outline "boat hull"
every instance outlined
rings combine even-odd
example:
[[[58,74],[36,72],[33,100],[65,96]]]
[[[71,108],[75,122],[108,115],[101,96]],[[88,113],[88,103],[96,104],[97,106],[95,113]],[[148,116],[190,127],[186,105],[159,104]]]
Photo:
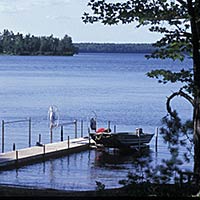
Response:
[[[97,143],[95,144],[100,144],[104,146],[104,147],[117,148],[122,148],[134,146],[141,146],[150,142],[154,134],[144,133],[139,135],[133,132],[120,132],[116,133],[103,133],[99,134],[95,133],[90,133],[91,138]]]

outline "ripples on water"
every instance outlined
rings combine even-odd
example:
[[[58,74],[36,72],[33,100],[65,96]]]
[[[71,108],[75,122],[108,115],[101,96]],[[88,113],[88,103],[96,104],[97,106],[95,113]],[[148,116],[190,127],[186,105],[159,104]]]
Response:
[[[105,184],[109,188],[113,188],[121,186],[118,181],[126,178],[126,176],[131,168],[131,161],[133,158],[131,155],[127,156],[119,156],[119,154],[114,156],[113,153],[108,153],[91,150],[75,154],[44,162],[20,168],[17,171],[13,170],[1,173],[1,182],[6,183],[13,183],[21,185],[42,187],[49,188],[55,188],[70,190],[87,190],[89,189],[94,190],[96,187],[96,181],[99,181]]]
[[[84,135],[87,135],[88,118],[91,117],[93,110],[97,113],[98,126],[107,126],[107,121],[111,120],[111,128],[116,124],[119,131],[127,131],[134,130],[138,127],[142,127],[145,132],[155,132],[155,128],[161,125],[160,120],[166,113],[165,105],[166,97],[179,88],[178,84],[173,85],[169,84],[164,85],[158,84],[156,80],[152,79],[146,77],[145,73],[153,69],[158,69],[163,68],[168,69],[179,70],[184,67],[188,69],[191,64],[191,60],[187,59],[184,63],[174,62],[167,60],[162,61],[156,60],[146,60],[143,54],[80,54],[72,57],[30,56],[1,56],[0,63],[0,95],[1,101],[0,108],[1,112],[0,116],[1,120],[9,121],[31,117],[32,123],[32,146],[38,141],[38,135],[41,134],[43,143],[49,143],[49,134],[47,116],[48,109],[51,104],[56,105],[59,109],[61,121],[71,121],[75,119],[84,121]],[[114,165],[101,163],[100,166],[96,159],[98,152],[92,150],[61,158],[21,168],[17,171],[14,170],[0,173],[0,182],[25,185],[56,188],[63,189],[77,189],[82,190],[95,188],[95,181],[102,181],[109,187],[116,187],[118,180],[126,177],[128,171],[133,167],[129,158],[127,161]],[[5,125],[5,151],[11,151],[14,142],[17,148],[23,148],[28,146],[28,123],[19,123]],[[191,118],[191,107],[183,100],[173,100],[173,104],[184,119]],[[64,127],[65,140],[69,134],[73,138],[74,126]],[[60,141],[60,130],[57,128],[54,132],[54,141]],[[154,137],[151,143],[151,147],[154,151]],[[80,123],[77,130],[80,134]],[[163,149],[160,155],[166,151]]]

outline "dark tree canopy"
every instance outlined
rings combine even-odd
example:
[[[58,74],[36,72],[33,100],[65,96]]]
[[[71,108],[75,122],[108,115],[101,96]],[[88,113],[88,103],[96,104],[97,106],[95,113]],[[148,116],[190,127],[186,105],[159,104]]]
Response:
[[[0,33],[0,54],[19,55],[72,55],[76,53],[77,53],[77,48],[73,45],[72,40],[70,36],[66,35],[61,39],[53,37],[53,35],[48,36],[44,36],[38,37],[28,34],[24,36],[23,34],[19,33],[15,34],[11,31],[7,30],[4,30],[3,33]]]
[[[188,6],[186,1],[179,1],[157,0],[151,0],[153,1],[145,0],[137,1],[133,0],[127,1],[123,3],[108,3],[104,0],[99,1],[91,0],[88,4],[93,12],[93,16],[88,13],[84,13],[83,22],[88,23],[100,22],[106,25],[112,25],[121,23],[126,24],[136,22],[138,28],[144,25],[149,27],[149,31],[154,32],[160,33],[164,35],[161,40],[156,43],[155,45],[162,48],[154,53],[151,57],[160,58],[164,58],[169,57],[173,59],[183,59],[185,55],[185,52],[192,54],[192,36],[190,30],[190,17],[188,11]],[[199,12],[199,1],[194,1],[193,9]]]
[[[91,9],[91,13],[84,13],[82,19],[84,23],[92,23],[99,22],[105,25],[116,25],[120,23],[124,24],[135,23],[138,28],[142,26],[148,26],[149,31],[161,34],[162,38],[153,45],[157,48],[152,54],[147,56],[147,58],[158,58],[162,59],[169,58],[174,60],[178,59],[182,61],[189,56],[193,59],[193,65],[190,70],[182,68],[179,73],[163,69],[150,71],[147,75],[152,78],[157,78],[162,83],[170,82],[175,83],[180,82],[184,84],[182,88],[170,96],[166,104],[169,113],[174,120],[179,120],[175,111],[172,110],[170,106],[170,101],[177,96],[181,96],[191,103],[193,110],[193,130],[194,152],[194,172],[200,175],[200,0],[129,0],[121,2],[101,0],[90,0],[88,5]],[[164,120],[169,124],[173,125],[172,121]]]

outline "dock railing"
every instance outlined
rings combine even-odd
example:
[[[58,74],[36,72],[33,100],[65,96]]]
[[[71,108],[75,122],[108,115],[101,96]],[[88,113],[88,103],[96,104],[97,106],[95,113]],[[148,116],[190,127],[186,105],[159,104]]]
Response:
[[[75,138],[77,138],[78,126],[77,128],[78,122],[79,121],[75,120],[71,122],[67,122],[59,124],[58,126],[61,127],[61,141],[63,141],[64,136],[63,138],[64,133],[63,128],[64,130],[64,126],[71,125],[75,124],[74,125],[74,128]],[[51,144],[52,142],[52,133],[51,135]]]
[[[60,127],[60,141],[64,141],[64,127],[70,125],[74,125],[74,137],[77,138],[78,136],[78,132],[80,132],[80,137],[83,137],[84,131],[84,121],[75,119],[75,120],[68,122],[63,122],[57,125],[56,127]],[[5,148],[5,129],[7,124],[12,124],[17,123],[28,122],[28,146],[31,147],[31,142],[32,132],[31,128],[32,128],[31,122],[32,123],[31,117],[28,118],[19,120],[8,121],[2,120],[2,153],[4,153]],[[158,128],[156,128],[155,135],[156,136],[155,143],[156,152],[157,152],[158,140]],[[50,130],[50,143],[54,142],[53,141],[53,130],[54,129]],[[111,121],[107,121],[107,124],[104,126],[107,126],[108,129],[111,128]],[[116,133],[117,131],[117,127],[118,126],[114,125],[113,132]],[[17,149],[16,148],[16,146],[14,142],[13,144],[13,150]],[[88,136],[90,136],[90,129],[88,126]],[[41,136],[39,133],[39,143],[41,143]]]
[[[5,140],[4,142],[5,136],[5,125],[8,124],[20,123],[24,122],[28,122],[28,128],[29,126],[28,133],[29,137],[28,137],[29,139],[28,140],[29,148],[31,145],[31,118],[29,117],[28,119],[16,120],[10,121],[6,121],[2,120],[2,153],[4,153],[4,149],[5,143],[4,144]]]
[[[27,122],[28,124],[28,146],[31,147],[32,128],[32,124],[31,117],[23,119],[16,120],[10,121],[8,121],[2,120],[2,132],[1,130],[2,138],[1,136],[2,144],[2,153],[4,153],[5,149],[5,141],[6,125],[8,124],[25,123]],[[63,132],[64,127],[70,125],[74,125],[74,137],[77,138],[78,136],[78,132],[80,129],[80,136],[83,137],[84,127],[83,120],[80,120],[80,127],[78,127],[78,120],[76,119],[70,122],[65,122],[58,124],[57,128],[58,127],[61,127],[60,134],[60,140],[63,141],[64,139],[64,130]],[[53,130],[50,130],[50,143],[54,142],[53,141]],[[13,144],[13,150],[17,149],[16,148],[16,144],[14,142]],[[39,134],[39,142],[37,143],[41,143],[41,134]]]
[[[64,139],[64,127],[70,125],[74,125],[74,137],[77,138],[78,136],[78,121],[76,118],[74,121],[70,122],[65,122],[58,124],[58,127],[62,127],[60,129],[60,140],[63,141]],[[84,128],[84,124],[82,119],[80,122],[80,130],[79,128],[80,132],[80,137],[83,137]],[[51,132],[50,136],[51,135],[50,141],[52,144],[53,138],[53,136]]]

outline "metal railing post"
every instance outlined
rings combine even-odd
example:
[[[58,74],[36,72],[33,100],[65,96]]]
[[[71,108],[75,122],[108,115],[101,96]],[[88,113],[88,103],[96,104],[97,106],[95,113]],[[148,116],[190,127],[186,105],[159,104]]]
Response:
[[[31,118],[29,118],[29,147],[31,147]]]
[[[77,138],[77,120],[74,121],[75,125],[75,138]]]
[[[39,144],[41,144],[41,134],[39,134]]]
[[[110,123],[112,122],[108,121],[108,131],[110,128]]]
[[[81,120],[81,137],[83,137],[83,120]]]
[[[61,141],[63,141],[63,125],[61,125]]]
[[[116,125],[114,125],[114,133],[116,133]]]
[[[68,149],[70,145],[70,137],[68,135]]]
[[[15,143],[13,143],[13,151],[17,150],[16,149]]]
[[[54,142],[53,141],[53,129],[52,131],[53,128],[51,126],[50,131],[50,143]]]
[[[4,120],[2,120],[2,153],[4,153]]]
[[[158,140],[158,128],[156,128],[156,133],[155,138],[156,136],[155,141],[155,150],[157,154],[157,150]]]

